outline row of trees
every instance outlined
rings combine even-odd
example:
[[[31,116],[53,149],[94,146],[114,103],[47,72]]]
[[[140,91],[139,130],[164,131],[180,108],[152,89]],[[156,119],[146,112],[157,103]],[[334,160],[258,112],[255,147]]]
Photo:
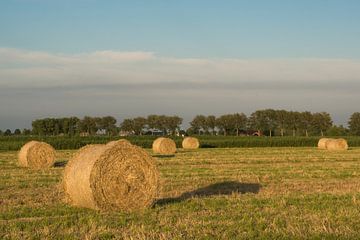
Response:
[[[265,109],[267,110],[257,110],[248,117],[243,113],[226,114],[219,117],[211,116],[197,115],[190,123],[191,127],[191,131],[207,134],[208,133],[214,134],[216,130],[226,135],[232,134],[233,135],[238,135],[242,132],[247,132],[247,130],[255,130],[272,136],[277,129],[279,131],[279,135],[284,136],[286,132],[292,131],[291,132],[294,137],[300,130],[308,137],[309,132],[316,133],[323,135],[326,131],[332,127],[332,120],[330,114],[323,112],[318,113],[304,112],[300,112],[281,110]]]
[[[186,130],[190,134],[210,134],[235,135],[248,134],[254,131],[258,131],[267,135],[272,136],[275,134],[280,136],[289,135],[322,135],[326,132],[335,135],[360,135],[360,112],[356,112],[352,114],[348,122],[349,128],[347,129],[342,126],[334,126],[330,114],[325,112],[312,113],[308,111],[302,112],[280,110],[267,109],[255,111],[249,117],[242,113],[227,114],[217,117],[213,115],[208,116],[198,115],[190,122],[190,128]],[[32,122],[32,130],[26,129],[16,129],[13,134],[9,129],[3,132],[0,129],[0,135],[27,135],[31,134],[38,135],[68,135],[85,134],[92,135],[99,134],[116,135],[121,131],[133,134],[140,135],[153,130],[158,130],[166,134],[175,134],[180,128],[183,120],[180,116],[150,115],[146,117],[139,117],[126,119],[118,126],[115,118],[111,116],[99,117],[92,117],[86,116],[81,119],[76,117],[62,118],[53,118],[37,119]]]

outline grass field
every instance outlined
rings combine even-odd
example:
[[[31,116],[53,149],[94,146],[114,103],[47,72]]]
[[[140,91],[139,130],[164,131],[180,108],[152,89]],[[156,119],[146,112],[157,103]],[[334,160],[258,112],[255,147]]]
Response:
[[[117,212],[105,213],[69,206],[63,203],[63,194],[59,186],[65,163],[75,151],[58,151],[57,166],[49,170],[37,171],[18,168],[16,164],[17,158],[16,152],[0,152],[0,239],[192,239],[305,239],[358,239],[360,232],[360,148],[354,148],[345,152],[334,152],[320,151],[314,148],[237,148],[225,149],[217,148],[192,151],[181,151],[173,157],[157,158],[163,185],[162,194],[154,207],[145,211],[130,214]]]

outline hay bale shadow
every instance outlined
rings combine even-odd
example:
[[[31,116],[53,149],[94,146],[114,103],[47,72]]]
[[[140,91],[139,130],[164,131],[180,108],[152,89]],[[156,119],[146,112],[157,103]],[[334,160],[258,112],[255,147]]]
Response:
[[[57,167],[64,167],[67,163],[69,161],[64,161],[66,160],[62,161],[58,161],[54,163],[54,167],[56,168]]]
[[[234,193],[238,193],[243,194],[248,193],[252,193],[256,194],[260,192],[261,185],[256,183],[242,183],[235,181],[227,181],[225,182],[217,183],[188,192],[183,193],[179,197],[159,199],[154,205],[164,205],[173,203],[177,203],[195,197],[201,198],[206,197],[221,195],[230,195]]]

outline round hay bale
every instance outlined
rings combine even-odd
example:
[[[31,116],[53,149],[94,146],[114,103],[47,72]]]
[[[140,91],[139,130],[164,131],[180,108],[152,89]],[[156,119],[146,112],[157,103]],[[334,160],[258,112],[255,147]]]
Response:
[[[200,145],[200,144],[198,139],[193,137],[187,137],[183,139],[182,143],[182,147],[185,149],[198,149]]]
[[[152,205],[159,192],[159,174],[154,159],[143,149],[123,141],[117,141],[117,144],[97,145],[88,145],[80,149],[69,162],[66,167],[64,172],[63,185],[67,198],[72,205],[99,210],[116,210],[131,211],[143,209]]]
[[[334,150],[346,150],[348,149],[348,145],[346,140],[341,138],[342,139],[331,139],[327,141],[326,142],[326,149],[329,150],[333,151]]]
[[[44,142],[32,141],[31,141],[27,143],[20,149],[18,156],[18,160],[19,166],[35,169],[49,168],[52,167],[55,161],[55,149],[50,145]]]
[[[169,155],[175,154],[176,150],[176,145],[174,141],[172,139],[168,138],[160,137],[161,138],[157,138],[153,143],[152,148],[154,153]]]
[[[326,141],[331,140],[331,138],[321,138],[318,142],[318,149],[326,149]]]
[[[120,140],[111,141],[106,144],[106,145],[110,146],[111,144],[111,146],[119,143],[126,143],[131,144],[130,141],[129,141],[125,139],[118,139]]]

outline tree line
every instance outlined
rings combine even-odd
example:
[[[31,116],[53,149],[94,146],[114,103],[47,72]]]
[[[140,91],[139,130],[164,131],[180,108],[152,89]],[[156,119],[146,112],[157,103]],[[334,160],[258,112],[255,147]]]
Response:
[[[196,134],[203,135],[251,135],[255,132],[270,136],[282,136],[289,135],[293,136],[326,135],[360,135],[360,112],[353,113],[348,121],[349,127],[335,126],[329,113],[325,112],[318,112],[314,113],[307,111],[302,112],[270,109],[258,110],[248,116],[242,113],[225,114],[217,117],[213,115],[198,115],[194,117],[190,123],[190,127],[186,130],[181,130],[182,118],[178,116],[154,115],[150,115],[146,117],[125,118],[118,126],[116,120],[113,116],[95,117],[86,116],[81,119],[76,117],[58,118],[51,118],[37,119],[32,122],[32,129],[17,129],[13,132],[8,129],[4,132],[0,130],[0,135],[37,135],[52,136],[65,135],[72,136],[81,134],[92,135],[100,134],[113,135],[123,134],[138,135],[160,133],[166,135],[173,135],[180,132],[192,135]]]

